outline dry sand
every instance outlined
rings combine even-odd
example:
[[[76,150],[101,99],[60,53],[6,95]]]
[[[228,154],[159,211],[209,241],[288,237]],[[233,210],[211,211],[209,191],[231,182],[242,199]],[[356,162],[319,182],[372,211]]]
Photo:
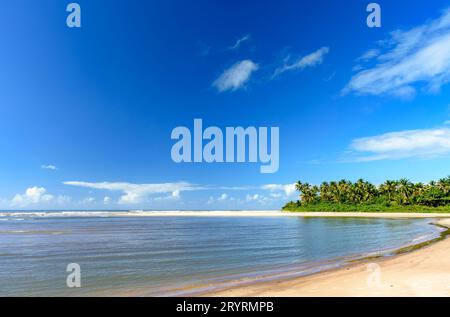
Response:
[[[256,297],[263,296],[267,297],[328,296],[362,297],[375,296],[450,296],[450,239],[446,239],[431,245],[409,253],[391,258],[377,259],[351,265],[342,268],[313,275],[289,280],[258,283],[246,286],[235,287],[228,290],[205,294],[209,296],[235,297],[242,296]],[[450,219],[438,220],[438,224],[450,227]],[[411,216],[411,214],[401,214],[402,218]],[[377,215],[386,217],[386,214],[372,214],[372,217]],[[413,217],[418,217],[423,215],[412,214]],[[423,216],[433,217],[432,213]],[[364,216],[370,216],[371,214],[364,214]]]

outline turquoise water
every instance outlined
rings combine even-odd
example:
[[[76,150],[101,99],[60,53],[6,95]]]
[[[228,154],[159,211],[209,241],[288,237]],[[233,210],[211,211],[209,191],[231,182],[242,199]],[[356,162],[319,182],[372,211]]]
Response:
[[[440,230],[425,219],[416,220],[343,218],[255,217],[115,217],[113,213],[90,213],[88,217],[80,217],[80,213],[0,213],[0,296],[56,296],[105,295],[125,294],[130,295],[167,295],[186,294],[186,289],[195,286],[211,288],[258,279],[301,275],[341,264],[347,260],[380,251],[387,251],[436,237]],[[66,268],[69,263],[78,263],[81,267],[81,288],[71,289],[66,286]]]

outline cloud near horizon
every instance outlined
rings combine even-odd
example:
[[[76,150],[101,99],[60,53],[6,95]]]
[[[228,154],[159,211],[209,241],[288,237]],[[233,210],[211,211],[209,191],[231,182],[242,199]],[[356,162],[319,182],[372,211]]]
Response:
[[[392,132],[370,137],[359,138],[352,141],[350,148],[352,157],[351,161],[364,162],[383,160],[388,160],[408,158],[432,158],[450,154],[450,128],[444,127],[439,128],[416,130],[411,130]]]
[[[239,206],[253,206],[266,207],[272,204],[273,205],[282,204],[293,198],[296,193],[295,184],[265,184],[267,185],[256,186],[234,187],[221,187],[221,189],[227,189],[231,191],[243,191],[248,192],[243,196],[232,196],[227,193],[223,193],[216,198],[212,196],[210,196],[207,202],[208,205],[217,204],[230,207],[230,202],[234,207]]]
[[[296,191],[295,184],[289,184],[285,185],[281,184],[267,184],[269,185],[264,185],[261,187],[263,190],[267,190],[271,192],[284,192],[284,194],[288,197],[293,195]]]
[[[253,72],[257,71],[259,69],[259,65],[250,60],[244,60],[236,63],[226,70],[214,81],[212,85],[220,92],[224,92],[230,90],[235,91],[243,87],[249,80]]]
[[[358,62],[372,62],[371,66],[365,67],[357,65],[364,68],[354,75],[342,91],[342,94],[354,93],[362,95],[391,95],[404,98],[412,98],[416,93],[417,89],[423,89],[431,93],[439,91],[441,87],[450,81],[450,9],[446,9],[440,17],[408,30],[397,30],[393,32],[388,40],[379,42],[379,47],[368,51],[364,55],[357,59]]]
[[[54,204],[61,205],[68,202],[72,199],[67,196],[55,196],[47,193],[47,190],[43,187],[39,187],[35,186],[26,189],[25,193],[21,194],[16,194],[10,203],[10,206],[15,207],[25,207],[35,205],[43,205]]]
[[[167,200],[175,200],[179,199],[182,192],[187,191],[198,191],[203,190],[223,191],[216,199],[212,196],[209,197],[208,203],[226,203],[234,202],[238,203],[243,202],[239,198],[231,195],[228,191],[263,191],[268,192],[268,197],[261,193],[249,195],[252,197],[258,197],[262,201],[267,202],[269,197],[273,201],[286,199],[295,193],[295,184],[269,184],[258,186],[229,187],[206,185],[204,186],[196,185],[186,182],[151,184],[138,184],[123,182],[94,182],[72,181],[67,181],[62,184],[73,186],[99,190],[104,190],[123,193],[117,202],[120,205],[132,205],[147,202],[148,197],[155,196],[154,201]],[[109,204],[113,201],[107,195],[103,200],[104,204]]]
[[[71,196],[61,195],[51,195],[46,188],[37,186],[27,188],[24,193],[17,194],[11,199],[0,199],[0,206],[22,209],[31,207],[35,209],[64,208],[85,208],[90,207],[102,208],[101,206],[139,206],[139,208],[148,208],[150,203],[172,202],[171,208],[178,208],[189,202],[189,198],[181,200],[181,193],[188,191],[216,191],[218,196],[210,196],[206,203],[214,209],[221,208],[250,208],[268,206],[277,208],[295,195],[295,184],[268,184],[256,186],[236,186],[196,185],[186,182],[151,184],[138,184],[123,182],[99,182],[65,181],[65,185],[109,192],[117,192],[121,195],[117,199],[113,199],[111,195],[100,192],[96,194],[91,191],[85,196],[75,200]]]
[[[190,191],[203,189],[200,187],[186,182],[172,183],[150,184],[137,184],[122,182],[99,182],[95,183],[91,182],[75,181],[67,181],[62,183],[67,185],[101,190],[118,191],[123,193],[118,202],[120,204],[135,204],[144,202],[146,198],[152,195],[163,194],[169,194],[169,197],[174,198],[179,198],[182,191]]]

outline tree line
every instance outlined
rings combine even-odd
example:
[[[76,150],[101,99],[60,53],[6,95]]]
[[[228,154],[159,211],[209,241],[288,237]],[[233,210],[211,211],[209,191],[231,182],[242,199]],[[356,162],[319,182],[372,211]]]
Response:
[[[306,207],[311,205],[324,203],[329,204],[366,205],[383,205],[387,207],[394,206],[416,206],[437,207],[450,205],[450,176],[436,181],[432,181],[428,183],[413,183],[407,179],[393,180],[388,180],[378,186],[361,179],[356,182],[346,180],[327,182],[323,182],[320,186],[299,182],[296,185],[296,189],[300,194],[300,200],[295,203],[291,202],[286,206],[291,206],[296,205],[300,207]]]

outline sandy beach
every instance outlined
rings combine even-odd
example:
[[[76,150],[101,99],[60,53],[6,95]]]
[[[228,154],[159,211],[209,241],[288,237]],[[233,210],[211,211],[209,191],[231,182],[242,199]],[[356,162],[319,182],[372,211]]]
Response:
[[[205,294],[207,296],[234,297],[244,296],[255,297],[292,297],[300,296],[304,297],[321,296],[329,297],[333,296],[356,297],[383,296],[395,297],[404,296],[450,296],[450,239],[445,239],[431,245],[409,253],[389,258],[376,259],[353,264],[334,270],[289,280],[266,282]],[[443,219],[436,221],[439,225],[450,227],[450,219]]]

